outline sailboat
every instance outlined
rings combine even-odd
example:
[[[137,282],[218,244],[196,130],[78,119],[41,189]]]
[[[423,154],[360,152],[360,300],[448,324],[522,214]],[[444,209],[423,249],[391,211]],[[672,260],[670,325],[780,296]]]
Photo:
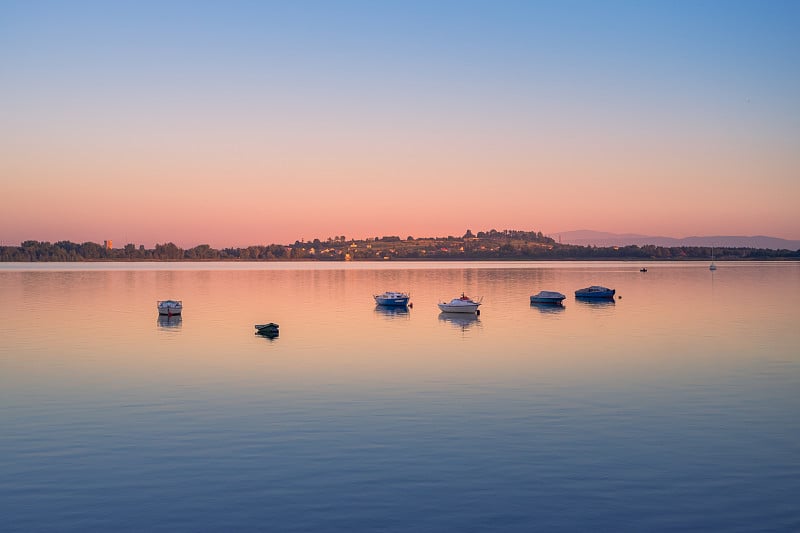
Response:
[[[711,253],[711,263],[709,267],[710,272],[711,271],[715,271],[717,268],[714,262],[714,259],[713,248],[712,246]]]

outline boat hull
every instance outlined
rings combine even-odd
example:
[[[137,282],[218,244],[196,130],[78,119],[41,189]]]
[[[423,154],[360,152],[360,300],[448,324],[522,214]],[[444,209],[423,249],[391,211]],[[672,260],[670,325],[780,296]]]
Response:
[[[410,298],[408,297],[393,298],[391,297],[387,298],[375,296],[375,301],[377,305],[388,306],[407,306]]]
[[[557,305],[561,304],[565,297],[542,297],[530,296],[530,303],[546,304]]]
[[[470,313],[475,314],[478,310],[479,304],[466,304],[456,305],[443,303],[439,303],[438,306],[442,312],[455,313]]]

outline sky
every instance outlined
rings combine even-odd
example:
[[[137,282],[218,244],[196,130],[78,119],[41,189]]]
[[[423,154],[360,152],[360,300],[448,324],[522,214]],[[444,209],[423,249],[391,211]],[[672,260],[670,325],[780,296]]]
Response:
[[[800,2],[792,1],[399,1],[26,1],[0,0],[0,245],[16,245],[25,240],[123,243],[239,246],[333,237],[442,236],[493,229],[536,230],[548,234],[581,229],[678,237],[701,235],[765,235],[800,240]]]

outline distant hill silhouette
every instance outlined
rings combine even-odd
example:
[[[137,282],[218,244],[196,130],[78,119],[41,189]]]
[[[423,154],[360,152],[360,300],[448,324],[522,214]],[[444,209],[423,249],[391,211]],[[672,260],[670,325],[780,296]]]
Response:
[[[800,240],[789,240],[767,236],[695,236],[683,238],[677,238],[631,234],[620,234],[588,230],[576,230],[550,234],[554,239],[565,244],[605,246],[653,245],[667,247],[693,246],[724,247],[737,247],[778,250],[800,250]]]

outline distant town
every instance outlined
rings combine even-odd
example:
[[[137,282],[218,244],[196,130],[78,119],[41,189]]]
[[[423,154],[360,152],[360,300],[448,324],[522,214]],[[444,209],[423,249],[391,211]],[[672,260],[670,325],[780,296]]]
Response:
[[[75,243],[66,240],[53,243],[30,240],[22,242],[19,246],[0,246],[0,262],[150,261],[360,261],[425,260],[709,260],[713,249],[702,246],[688,246],[668,247],[650,245],[609,246],[605,247],[562,244],[538,231],[504,230],[492,230],[474,233],[469,229],[461,236],[431,237],[420,238],[393,236],[385,236],[363,239],[349,239],[344,235],[289,244],[267,244],[236,248],[215,249],[205,244],[183,249],[173,243],[157,244],[151,249],[130,243],[115,248],[110,240],[100,244],[92,242]],[[729,247],[713,248],[715,260],[800,260],[800,250],[783,250]]]

